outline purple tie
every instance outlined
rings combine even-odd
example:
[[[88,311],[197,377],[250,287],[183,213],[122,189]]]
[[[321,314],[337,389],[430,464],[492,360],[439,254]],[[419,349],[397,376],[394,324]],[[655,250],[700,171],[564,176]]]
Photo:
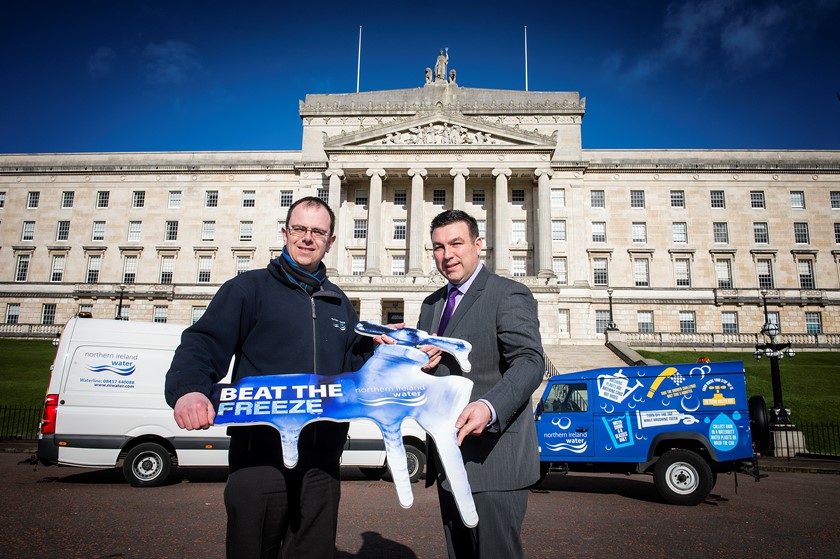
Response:
[[[442,335],[444,332],[453,314],[456,304],[456,298],[459,293],[458,288],[452,288],[449,292],[446,304],[440,322],[438,330],[438,335]]]

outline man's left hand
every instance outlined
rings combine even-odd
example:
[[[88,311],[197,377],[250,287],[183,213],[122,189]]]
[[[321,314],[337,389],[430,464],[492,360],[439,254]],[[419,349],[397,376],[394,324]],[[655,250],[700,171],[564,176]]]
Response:
[[[458,445],[460,446],[467,435],[480,435],[488,425],[492,418],[492,414],[487,404],[479,401],[468,403],[456,421],[455,426],[458,430]]]

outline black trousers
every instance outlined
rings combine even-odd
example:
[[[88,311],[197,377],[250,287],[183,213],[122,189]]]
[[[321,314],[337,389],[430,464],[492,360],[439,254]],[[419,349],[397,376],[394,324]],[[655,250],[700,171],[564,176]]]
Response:
[[[231,470],[224,494],[228,520],[227,527],[226,550],[228,559],[293,559],[303,558],[321,559],[334,557],[340,495],[340,455],[346,435],[346,427],[335,434],[330,430],[317,434],[308,426],[301,434],[299,462],[295,468],[289,469],[282,465],[282,452],[277,431],[272,428],[250,428],[249,432],[232,434],[229,456]]]

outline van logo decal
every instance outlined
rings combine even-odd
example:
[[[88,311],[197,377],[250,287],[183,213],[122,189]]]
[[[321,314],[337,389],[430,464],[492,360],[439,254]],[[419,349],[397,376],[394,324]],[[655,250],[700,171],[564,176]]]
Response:
[[[88,365],[87,367],[90,372],[95,373],[110,372],[122,376],[128,376],[134,373],[136,368],[135,364],[129,362],[126,366],[112,365],[96,365],[98,366]]]

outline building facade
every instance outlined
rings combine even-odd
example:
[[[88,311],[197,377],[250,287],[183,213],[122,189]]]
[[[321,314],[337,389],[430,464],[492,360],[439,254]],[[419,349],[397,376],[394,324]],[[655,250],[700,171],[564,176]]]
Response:
[[[562,343],[601,344],[610,322],[635,346],[749,347],[765,322],[764,302],[770,319],[801,346],[840,347],[840,151],[583,150],[580,141],[586,101],[573,92],[532,92],[463,88],[450,78],[427,76],[426,84],[415,89],[309,96],[299,104],[304,134],[301,151],[120,153],[0,155],[0,333],[7,335],[53,334],[73,314],[83,312],[99,317],[190,323],[199,317],[220,284],[241,271],[263,266],[280,252],[287,209],[295,199],[308,195],[319,196],[335,209],[337,240],[325,261],[331,278],[347,292],[363,320],[416,323],[422,298],[443,283],[432,261],[428,223],[442,209],[460,208],[477,217],[485,241],[484,262],[492,270],[528,284],[538,302],[543,340],[549,353]]]

